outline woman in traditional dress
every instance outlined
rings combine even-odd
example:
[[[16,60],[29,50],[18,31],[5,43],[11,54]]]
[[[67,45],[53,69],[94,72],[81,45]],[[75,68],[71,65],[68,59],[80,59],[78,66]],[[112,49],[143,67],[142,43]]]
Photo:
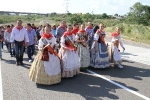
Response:
[[[45,27],[45,33],[43,33],[43,34],[40,40],[39,39],[39,44],[38,46],[39,50],[30,68],[29,73],[29,78],[32,79],[30,80],[39,84],[49,85],[54,84],[61,82],[61,73],[60,60],[57,54],[54,50],[54,49],[56,42],[55,36],[54,38],[52,35],[51,33],[50,35],[50,29],[49,27]]]
[[[110,59],[111,63],[113,63],[117,65],[118,65],[119,68],[123,68],[123,66],[121,64],[122,61],[119,53],[120,51],[118,47],[119,47],[119,43],[120,45],[123,49],[124,51],[125,49],[122,42],[120,31],[119,27],[116,27],[116,31],[115,32],[111,34],[112,38],[112,42],[109,50]]]
[[[108,53],[107,44],[106,44],[104,39],[106,34],[105,35],[104,27],[103,23],[100,23],[99,25],[99,29],[97,31],[94,35],[94,40],[91,50],[91,67],[98,68],[106,68],[110,66],[109,56]]]
[[[87,32],[85,30],[85,26],[83,25],[82,24],[79,31],[78,31],[76,35],[77,49],[80,59],[80,65],[81,69],[80,67],[81,70],[86,70],[88,66],[89,68],[90,64],[90,56],[88,44],[89,37]]]
[[[77,49],[74,44],[75,40],[75,35],[71,32],[72,30],[72,26],[70,25],[68,25],[67,30],[63,35],[61,38],[61,47],[59,53],[62,63],[62,77],[73,77],[75,75],[80,73],[80,65],[79,58],[78,54]]]

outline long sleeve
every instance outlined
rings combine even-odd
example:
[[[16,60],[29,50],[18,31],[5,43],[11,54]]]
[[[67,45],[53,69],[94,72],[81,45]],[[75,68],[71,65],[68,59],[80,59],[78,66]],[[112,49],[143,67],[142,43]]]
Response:
[[[119,35],[118,38],[120,45],[122,48],[124,47],[122,42],[121,35]]]
[[[33,30],[34,32],[34,37],[38,36],[37,35],[35,30]]]
[[[43,30],[40,30],[40,34],[42,37],[43,31]]]
[[[25,42],[27,43],[28,42],[29,44],[29,38],[27,32],[25,32]]]
[[[38,48],[43,48],[44,43],[43,42],[41,38],[39,41]]]
[[[65,46],[65,37],[63,35],[61,38],[61,46]]]
[[[10,42],[14,42],[15,35],[14,30],[13,28],[10,38]]]
[[[73,38],[72,42],[75,43],[75,35],[73,34],[72,36]]]
[[[56,39],[57,38],[53,37],[53,41],[54,45],[57,44]]]
[[[7,40],[7,32],[4,32],[4,40]]]
[[[95,33],[94,36],[94,40],[98,41],[99,37],[98,33]]]
[[[85,30],[90,37],[90,33],[88,29],[86,27]]]
[[[56,31],[56,38],[60,38],[61,34],[60,28],[58,27]]]

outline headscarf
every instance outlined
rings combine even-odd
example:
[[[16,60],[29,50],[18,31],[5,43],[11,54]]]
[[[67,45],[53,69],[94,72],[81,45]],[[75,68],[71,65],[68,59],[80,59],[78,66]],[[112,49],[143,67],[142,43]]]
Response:
[[[19,31],[24,27],[22,26],[20,27],[16,26],[16,27]]]
[[[114,32],[110,35],[113,37],[117,36],[121,33],[119,32]]]
[[[83,33],[87,32],[84,30],[79,30],[78,32]]]
[[[78,28],[74,28],[72,31],[72,33],[76,35],[76,33],[80,30]]]
[[[45,33],[43,33],[42,38],[47,38],[48,39],[52,37],[53,37],[51,33],[49,35]]]
[[[64,34],[64,36],[71,35],[74,33],[66,31]]]

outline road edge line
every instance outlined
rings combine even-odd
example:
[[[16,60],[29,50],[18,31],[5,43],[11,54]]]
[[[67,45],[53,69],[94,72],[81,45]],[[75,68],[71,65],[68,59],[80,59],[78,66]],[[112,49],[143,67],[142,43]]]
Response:
[[[128,88],[122,85],[111,80],[101,75],[94,72],[90,70],[87,70],[88,72],[92,74],[105,80],[121,88],[134,94],[146,100],[150,100],[150,98],[143,95],[139,93]]]

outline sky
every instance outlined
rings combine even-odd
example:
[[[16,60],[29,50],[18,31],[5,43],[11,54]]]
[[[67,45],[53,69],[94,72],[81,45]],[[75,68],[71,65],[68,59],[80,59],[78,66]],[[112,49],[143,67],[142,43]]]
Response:
[[[54,12],[59,13],[66,13],[65,4],[66,6],[66,1],[68,2],[68,11],[71,13],[87,13],[100,14],[105,13],[109,15],[113,15],[117,13],[117,14],[122,15],[126,14],[129,12],[129,8],[133,6],[136,2],[140,2],[144,5],[149,5],[150,7],[150,0],[41,0],[21,0],[1,0],[0,11],[8,11],[25,12],[43,13],[50,13]]]

